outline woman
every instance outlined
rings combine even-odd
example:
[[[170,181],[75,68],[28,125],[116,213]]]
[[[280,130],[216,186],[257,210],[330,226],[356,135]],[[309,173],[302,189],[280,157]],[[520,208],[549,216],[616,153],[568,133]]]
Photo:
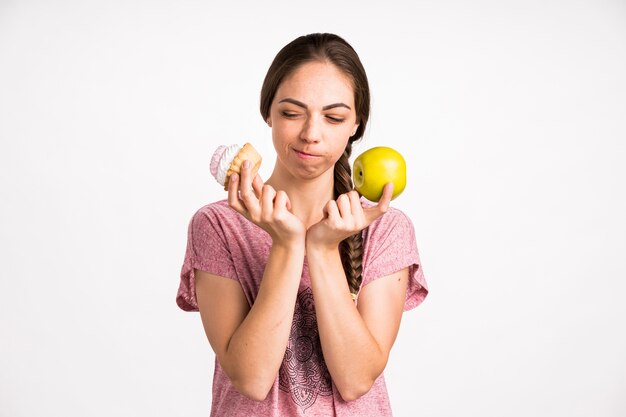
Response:
[[[177,301],[183,310],[200,312],[205,331],[216,356],[211,416],[389,416],[391,411],[382,374],[399,327],[402,311],[418,306],[427,293],[410,220],[401,211],[389,207],[393,185],[388,183],[377,206],[364,201],[352,188],[349,160],[353,142],[362,137],[369,115],[369,89],[366,74],[355,51],[345,40],[333,34],[313,34],[295,39],[278,53],[268,71],[261,92],[261,114],[271,129],[277,156],[273,173],[264,184],[259,176],[251,177],[249,163],[245,162],[240,176],[231,176],[227,199],[200,208],[190,223],[188,244]]]

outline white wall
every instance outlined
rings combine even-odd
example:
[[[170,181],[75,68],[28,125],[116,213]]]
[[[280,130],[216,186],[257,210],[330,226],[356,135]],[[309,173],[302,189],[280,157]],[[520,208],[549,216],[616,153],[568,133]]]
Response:
[[[266,157],[261,174],[266,178],[273,163],[270,133],[256,110],[260,86],[269,63],[280,47],[300,34],[327,30],[344,36],[360,54],[371,80],[373,111],[369,133],[355,153],[383,143],[403,151],[409,164],[409,189],[393,203],[412,217],[431,294],[423,305],[406,315],[386,373],[395,416],[568,416],[626,416],[626,261],[626,144],[626,2],[617,0],[557,1],[419,1],[396,3],[368,2],[251,2],[247,5],[205,1],[0,1],[0,10],[0,416],[208,416],[213,359],[197,314],[181,312],[174,303],[189,218],[199,206],[225,196],[208,175],[208,157],[217,144],[252,141]]]

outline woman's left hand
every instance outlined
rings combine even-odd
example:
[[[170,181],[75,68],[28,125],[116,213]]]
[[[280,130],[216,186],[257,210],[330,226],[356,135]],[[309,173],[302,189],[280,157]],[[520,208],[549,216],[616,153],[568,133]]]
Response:
[[[329,249],[336,249],[340,242],[348,237],[357,233],[367,227],[376,219],[382,215],[387,211],[392,197],[393,189],[393,183],[387,183],[384,188],[382,196],[377,205],[366,208],[362,206],[359,195],[355,190],[341,195],[335,200],[330,200],[325,206],[323,210],[324,216],[321,221],[313,225],[307,230],[306,239],[307,246],[314,245],[328,248]]]

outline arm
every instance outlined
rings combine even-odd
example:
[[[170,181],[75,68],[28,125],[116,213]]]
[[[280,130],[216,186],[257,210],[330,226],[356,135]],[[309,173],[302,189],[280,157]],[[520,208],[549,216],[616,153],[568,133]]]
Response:
[[[363,288],[359,295],[358,309],[351,298],[339,254],[338,250],[326,250],[307,246],[307,253],[312,284],[321,343],[325,360],[330,373],[343,399],[347,401],[356,399],[368,392],[375,381],[385,368],[389,354],[398,332],[408,283],[408,268],[378,279]]]
[[[251,309],[238,282],[199,271],[196,280],[196,296],[206,334],[219,362],[237,390],[250,398],[257,400],[265,399],[275,380],[284,356],[292,323],[295,303],[303,266],[305,229],[303,224],[290,210],[290,201],[285,193],[263,184],[259,176],[252,179],[249,161],[244,161],[241,180],[237,174],[232,175],[229,182],[228,200],[231,207],[269,233],[272,238],[272,245],[258,294]]]
[[[376,207],[362,208],[358,194],[354,191],[339,196],[336,201],[329,201],[324,210],[324,218],[307,231],[306,246],[321,343],[327,367],[340,393],[345,400],[353,400],[366,393],[386,366],[388,355],[397,335],[408,282],[408,270],[403,270],[379,279],[363,288],[359,297],[358,309],[351,299],[338,248],[342,240],[362,230],[387,211],[393,191],[392,183],[384,187],[382,198]]]
[[[302,261],[304,254],[304,246],[286,248],[273,244],[255,304],[250,308],[239,283],[234,280],[213,275],[203,271],[196,270],[196,296],[205,332],[219,362],[236,389],[245,396],[258,401],[265,399],[274,382],[284,355],[292,323],[295,302],[302,269]]]

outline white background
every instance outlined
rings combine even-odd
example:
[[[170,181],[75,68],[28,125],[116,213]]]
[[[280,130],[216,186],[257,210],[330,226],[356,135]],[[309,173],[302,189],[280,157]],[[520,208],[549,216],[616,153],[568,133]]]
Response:
[[[342,1],[229,3],[204,1],[22,1],[0,0],[0,416],[207,416],[209,411],[213,358],[197,313],[179,311],[174,300],[186,243],[187,222],[198,207],[225,196],[208,174],[208,159],[216,145],[251,141],[266,158],[260,174],[266,179],[274,163],[270,135],[258,112],[258,93],[267,68],[279,48],[300,34],[329,31],[342,35],[359,53],[370,77],[374,108],[367,136],[354,153],[382,144],[401,150],[409,164],[409,188],[393,203],[412,217],[431,294],[421,306],[405,315],[386,373],[395,416],[626,416],[626,194],[626,2],[617,0],[557,1],[419,1],[396,3]]]

